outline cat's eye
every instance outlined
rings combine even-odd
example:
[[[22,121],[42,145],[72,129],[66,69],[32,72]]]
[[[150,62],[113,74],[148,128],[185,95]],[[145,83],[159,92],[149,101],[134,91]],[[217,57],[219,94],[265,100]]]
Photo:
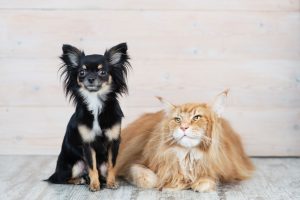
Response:
[[[197,115],[193,117],[194,122],[195,121],[199,120],[202,116],[201,115]]]
[[[101,76],[104,76],[108,73],[106,71],[102,70],[101,70],[97,73]]]
[[[85,70],[83,69],[79,71],[79,76],[81,76],[81,77],[85,75]]]
[[[177,117],[174,118],[175,122],[180,123],[181,122],[181,118]]]

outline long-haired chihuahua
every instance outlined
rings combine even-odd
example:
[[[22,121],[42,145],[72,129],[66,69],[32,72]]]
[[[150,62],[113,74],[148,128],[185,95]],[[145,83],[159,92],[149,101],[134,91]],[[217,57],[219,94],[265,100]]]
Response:
[[[96,191],[100,190],[100,180],[105,177],[107,187],[113,189],[118,187],[115,178],[115,173],[114,168],[119,147],[120,139],[121,122],[123,114],[118,101],[118,96],[128,92],[126,83],[127,73],[130,66],[126,43],[122,43],[104,52],[104,55],[85,55],[85,53],[70,45],[63,45],[62,49],[64,54],[60,57],[64,64],[61,67],[64,78],[65,93],[75,103],[76,109],[68,124],[54,174],[49,177],[47,181],[58,184],[88,184],[91,191]]]

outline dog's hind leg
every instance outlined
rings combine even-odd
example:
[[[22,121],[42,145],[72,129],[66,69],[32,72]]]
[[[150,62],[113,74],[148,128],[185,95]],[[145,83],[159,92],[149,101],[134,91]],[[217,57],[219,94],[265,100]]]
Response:
[[[85,178],[87,174],[86,175],[87,171],[86,173],[86,167],[84,161],[80,160],[81,161],[78,161],[73,165],[72,170],[72,178],[70,178],[67,182],[70,184],[74,184],[76,185],[83,184],[87,183],[87,180]]]
[[[82,177],[78,177],[80,178],[72,178],[67,181],[69,184],[73,184],[78,185],[85,184],[86,182],[86,180]]]

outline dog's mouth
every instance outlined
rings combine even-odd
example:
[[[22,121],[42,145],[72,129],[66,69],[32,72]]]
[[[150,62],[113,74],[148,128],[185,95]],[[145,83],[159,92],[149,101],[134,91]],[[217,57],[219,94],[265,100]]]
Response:
[[[91,92],[96,92],[100,90],[100,85],[88,85],[84,87],[86,88],[86,89]]]

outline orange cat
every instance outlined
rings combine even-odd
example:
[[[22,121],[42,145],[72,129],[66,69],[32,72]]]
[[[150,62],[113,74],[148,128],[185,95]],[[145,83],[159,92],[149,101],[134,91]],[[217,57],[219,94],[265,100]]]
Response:
[[[120,148],[120,152],[116,164],[116,170],[118,175],[123,177],[136,186],[144,188],[160,188],[187,189],[191,188],[192,190],[202,192],[215,190],[217,182],[229,182],[246,179],[251,176],[254,167],[244,151],[239,137],[232,129],[227,121],[221,117],[223,110],[225,101],[228,91],[226,91],[217,96],[213,104],[205,104],[191,103],[178,106],[173,105],[160,99],[166,106],[166,110],[155,113],[146,114],[135,121],[122,131],[122,140]]]

